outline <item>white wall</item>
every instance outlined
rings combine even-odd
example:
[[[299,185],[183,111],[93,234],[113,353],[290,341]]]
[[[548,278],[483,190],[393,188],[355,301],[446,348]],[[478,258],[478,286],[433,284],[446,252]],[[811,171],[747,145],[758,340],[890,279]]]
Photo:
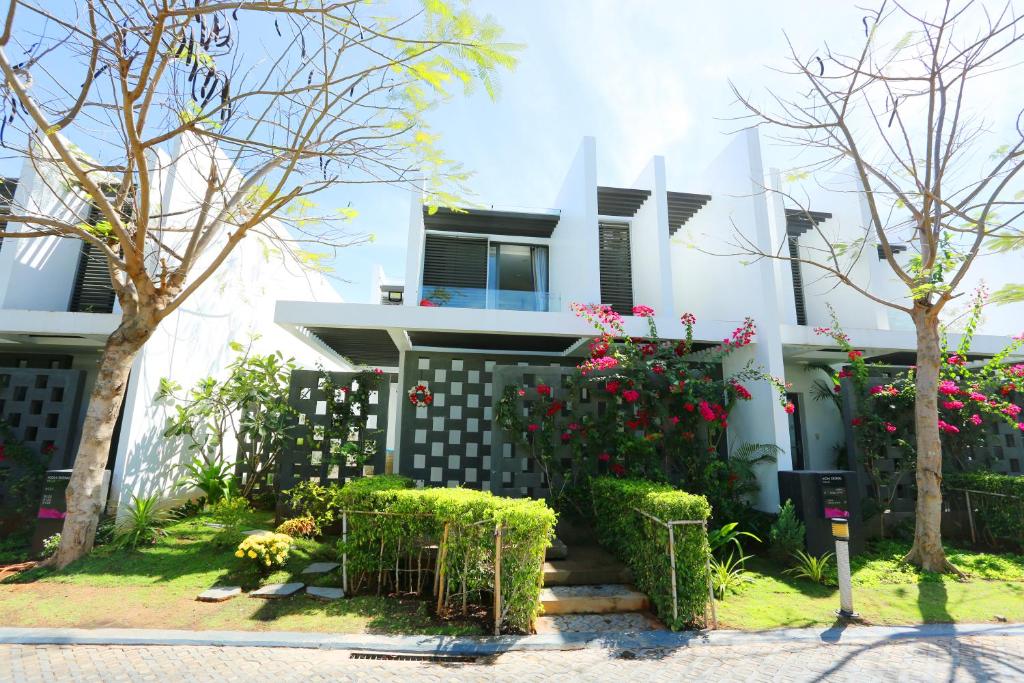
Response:
[[[571,165],[554,205],[560,212],[559,223],[552,233],[549,255],[549,283],[552,300],[551,310],[567,311],[572,303],[599,303],[600,297],[598,224],[597,219],[596,143],[593,137],[585,137]]]
[[[78,268],[81,245],[79,239],[55,237],[6,238],[0,248],[0,308],[26,310],[67,311],[75,276]],[[12,213],[47,216],[72,223],[86,220],[90,206],[82,194],[67,187],[56,166],[40,163],[38,171],[27,158],[23,165],[11,209]],[[10,223],[5,230],[13,232],[29,231],[27,226]]]
[[[631,220],[631,262],[633,274],[633,293],[635,302],[653,307],[657,312],[672,313],[675,309],[673,297],[669,241],[665,162],[663,157],[655,156],[633,185],[634,189],[644,189],[650,191],[651,195]]]
[[[706,183],[704,188],[684,188],[687,192],[709,193],[713,198],[676,233],[671,242],[672,283],[676,313],[693,312],[699,320],[721,320],[740,321],[747,315],[756,315],[758,311],[752,303],[763,289],[759,268],[753,264],[745,264],[743,258],[729,255],[738,250],[731,244],[737,232],[756,242],[758,202],[763,203],[763,196],[754,185],[751,161],[752,148],[749,136],[745,132],[736,135],[701,176]]]

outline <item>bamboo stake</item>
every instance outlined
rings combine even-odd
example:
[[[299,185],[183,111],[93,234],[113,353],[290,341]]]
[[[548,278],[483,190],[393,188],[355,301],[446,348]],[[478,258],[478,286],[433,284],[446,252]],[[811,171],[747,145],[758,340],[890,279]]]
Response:
[[[344,595],[349,595],[348,587],[347,564],[347,541],[348,521],[347,512],[343,512],[342,535],[343,545],[346,549],[343,555],[342,571],[343,589]]]
[[[449,527],[450,523],[446,521],[440,547],[438,552],[437,569],[435,573],[435,578],[437,586],[437,613],[440,617],[442,613],[442,608],[444,604],[445,582],[445,562],[447,550],[447,541],[449,533]]]
[[[381,539],[380,551],[379,555],[378,566],[378,576],[377,595],[379,596],[382,590],[383,576],[383,556],[385,543],[384,539]]]
[[[674,625],[678,620],[678,601],[677,588],[676,565],[675,547],[674,538],[674,525],[668,525],[669,543],[670,566],[671,576],[671,584],[673,608],[673,619]]]
[[[974,523],[972,506],[971,504],[970,491],[965,490],[965,500],[970,528],[972,544],[976,544],[976,532]]]
[[[502,527],[499,522],[495,528],[495,546],[494,569],[495,573],[494,588],[494,636],[500,635],[501,613],[502,608],[501,591],[501,572],[502,550]]]

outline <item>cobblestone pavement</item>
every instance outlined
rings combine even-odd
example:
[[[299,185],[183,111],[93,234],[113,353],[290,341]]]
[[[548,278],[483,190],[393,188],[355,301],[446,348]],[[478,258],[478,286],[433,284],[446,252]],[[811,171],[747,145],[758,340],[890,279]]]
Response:
[[[433,663],[350,659],[350,652],[316,649],[176,646],[0,645],[0,681],[275,681],[389,681],[610,681],[787,681],[983,681],[1024,679],[1024,636],[967,636],[954,639],[921,639],[833,644],[805,641],[786,644],[693,645],[672,650],[625,651],[595,647],[572,651],[512,652],[473,664]]]

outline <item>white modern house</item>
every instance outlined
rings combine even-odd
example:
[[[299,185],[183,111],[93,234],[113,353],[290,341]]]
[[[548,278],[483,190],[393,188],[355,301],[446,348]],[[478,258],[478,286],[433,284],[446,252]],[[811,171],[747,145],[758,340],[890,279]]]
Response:
[[[254,350],[261,353],[280,350],[304,366],[346,367],[334,352],[310,339],[298,340],[273,322],[275,297],[339,303],[340,297],[321,274],[306,272],[271,255],[256,236],[242,241],[219,271],[161,325],[134,362],[108,463],[112,474],[109,501],[113,507],[122,504],[132,496],[167,491],[182,474],[175,466],[187,458],[180,444],[161,437],[173,408],[155,398],[160,378],[168,377],[186,388],[207,375],[220,373],[234,355],[227,345],[233,340],[245,343],[255,334]],[[16,434],[30,446],[55,448],[51,468],[70,467],[104,340],[118,326],[120,311],[108,277],[105,259],[79,238],[50,237],[9,238],[0,242],[0,418],[14,425]],[[19,177],[6,180],[0,190],[3,213],[46,215],[94,223],[98,213],[84,195],[60,182],[58,170],[26,161]],[[198,145],[186,150],[187,136],[175,148],[160,152],[153,166],[162,170],[154,175],[166,215],[195,207],[198,188],[205,184],[201,170],[209,167]],[[7,225],[7,231],[18,232],[19,225]],[[279,224],[266,229],[285,230]]]
[[[695,313],[697,342],[719,343],[749,315],[757,321],[756,343],[729,357],[724,372],[737,370],[750,360],[788,383],[797,410],[791,416],[780,410],[772,389],[763,383],[751,388],[753,399],[736,407],[729,420],[729,441],[779,444],[783,452],[774,465],[761,466],[759,508],[774,511],[778,505],[777,471],[796,469],[833,469],[845,437],[841,417],[833,402],[812,400],[812,384],[825,376],[807,364],[837,364],[847,359],[828,338],[814,334],[814,327],[831,325],[827,304],[835,308],[853,344],[870,359],[912,363],[916,340],[907,319],[792,262],[736,256],[737,234],[765,252],[798,253],[816,248],[815,224],[835,242],[863,233],[866,217],[858,194],[827,191],[819,184],[799,207],[764,189],[781,186],[779,174],[764,168],[757,131],[738,134],[702,175],[702,187],[668,188],[665,158],[655,156],[629,187],[605,187],[596,174],[596,140],[585,138],[553,199],[539,198],[544,209],[496,208],[430,212],[416,200],[412,201],[404,278],[376,277],[368,304],[279,299],[274,319],[283,329],[326,346],[356,366],[397,368],[399,391],[427,382],[436,398],[429,412],[400,401],[390,437],[395,441],[395,470],[428,485],[463,485],[501,490],[503,482],[491,476],[500,457],[491,425],[497,373],[504,366],[576,365],[585,354],[593,329],[570,310],[571,303],[608,303],[626,316],[627,333],[644,336],[647,321],[628,315],[635,303],[653,307],[661,338],[682,338],[681,313]],[[855,256],[851,271],[856,281],[884,296],[899,296],[898,284],[871,244]],[[972,346],[979,355],[992,354],[1007,344],[1006,332],[988,334],[983,328]]]

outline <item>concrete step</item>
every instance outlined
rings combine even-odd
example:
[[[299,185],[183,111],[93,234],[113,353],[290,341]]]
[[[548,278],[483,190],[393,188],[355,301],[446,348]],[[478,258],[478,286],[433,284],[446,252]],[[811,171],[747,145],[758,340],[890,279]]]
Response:
[[[642,612],[649,608],[648,596],[622,584],[594,585],[553,586],[542,589],[540,597],[545,615],[578,614],[604,614],[626,612]]]
[[[550,560],[544,563],[544,586],[571,585],[626,584],[632,583],[632,574],[625,565],[598,546],[571,546],[568,550],[568,556],[562,560]]]
[[[538,617],[535,623],[536,634],[587,633],[633,633],[656,630],[666,630],[665,626],[651,614],[630,612],[611,614],[565,614]]]
[[[567,557],[568,549],[565,543],[560,538],[555,537],[546,551],[545,559],[549,561],[554,560],[563,560]]]

